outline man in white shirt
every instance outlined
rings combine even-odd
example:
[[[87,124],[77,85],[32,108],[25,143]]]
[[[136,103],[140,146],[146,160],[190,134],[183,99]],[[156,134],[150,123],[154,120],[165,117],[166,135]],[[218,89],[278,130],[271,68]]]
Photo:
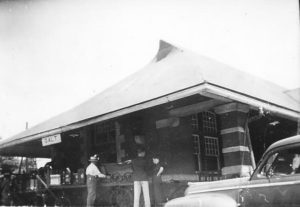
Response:
[[[96,198],[96,197],[97,177],[104,178],[108,177],[105,174],[101,173],[96,164],[99,160],[99,158],[97,155],[93,155],[95,156],[90,157],[90,163],[86,170],[87,182],[87,193],[88,191],[87,200],[87,207],[94,206],[94,205]]]

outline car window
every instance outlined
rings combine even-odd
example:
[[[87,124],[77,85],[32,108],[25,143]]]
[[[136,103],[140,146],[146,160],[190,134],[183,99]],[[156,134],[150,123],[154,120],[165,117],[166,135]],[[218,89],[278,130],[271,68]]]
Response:
[[[295,148],[291,149],[288,149],[279,151],[272,154],[269,157],[262,168],[261,169],[258,175],[258,177],[267,176],[271,177],[274,176],[283,176],[296,174],[300,173],[300,148]]]
[[[266,175],[266,173],[271,169],[269,168],[273,165],[272,164],[276,158],[278,154],[279,153],[275,153],[270,156],[265,164],[265,165],[262,169],[260,173],[262,175]]]

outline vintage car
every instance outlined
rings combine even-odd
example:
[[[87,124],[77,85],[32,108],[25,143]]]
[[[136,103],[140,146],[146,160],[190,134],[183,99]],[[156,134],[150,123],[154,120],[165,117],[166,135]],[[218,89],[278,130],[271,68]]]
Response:
[[[219,181],[190,183],[185,193],[184,197],[177,198],[166,203],[164,207],[179,207],[183,206],[194,207],[235,207],[239,206],[250,207],[289,207],[300,206],[300,135],[299,135],[281,140],[273,144],[267,149],[258,165],[258,166],[250,177],[238,178]]]

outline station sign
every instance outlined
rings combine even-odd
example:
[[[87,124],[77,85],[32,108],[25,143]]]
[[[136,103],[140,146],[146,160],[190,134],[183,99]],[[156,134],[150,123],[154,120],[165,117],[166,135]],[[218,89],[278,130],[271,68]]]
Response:
[[[54,135],[42,138],[42,146],[46,146],[55,144],[60,143],[61,143],[61,135],[59,134],[55,134],[57,135]]]

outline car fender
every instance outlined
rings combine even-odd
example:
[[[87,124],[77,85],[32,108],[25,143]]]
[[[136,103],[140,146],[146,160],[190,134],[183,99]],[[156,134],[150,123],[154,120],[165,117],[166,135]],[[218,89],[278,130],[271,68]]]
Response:
[[[174,199],[166,203],[165,207],[222,207],[237,207],[238,205],[236,201],[231,197],[228,195],[223,194],[219,193],[206,193],[204,194],[187,196]]]

